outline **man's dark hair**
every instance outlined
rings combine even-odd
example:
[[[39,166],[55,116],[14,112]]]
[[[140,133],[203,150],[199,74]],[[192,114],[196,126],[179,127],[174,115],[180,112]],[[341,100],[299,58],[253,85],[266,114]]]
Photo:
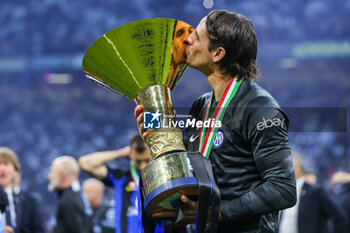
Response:
[[[215,10],[210,12],[207,17],[206,28],[209,39],[209,51],[219,47],[223,47],[227,53],[218,63],[220,71],[224,74],[228,74],[233,76],[237,76],[238,80],[244,78],[250,80],[256,80],[258,71],[257,70],[256,62],[257,52],[257,38],[251,21],[244,16],[243,15],[223,10]]]
[[[130,143],[130,147],[134,149],[139,153],[141,153],[145,151],[146,149],[147,148],[143,138],[138,134],[136,134],[131,138]]]

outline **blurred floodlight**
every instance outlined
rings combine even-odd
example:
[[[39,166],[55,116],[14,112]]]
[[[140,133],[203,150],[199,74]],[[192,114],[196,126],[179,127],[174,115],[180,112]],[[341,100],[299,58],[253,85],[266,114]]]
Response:
[[[28,64],[27,59],[23,58],[15,58],[11,59],[5,58],[4,59],[0,59],[0,71],[19,71],[24,70],[26,69]]]
[[[297,60],[293,58],[283,58],[285,59],[281,59],[280,62],[280,67],[284,69],[288,69],[295,68],[297,65]]]
[[[203,2],[203,6],[208,9],[212,8],[214,5],[214,1],[212,0],[204,0]]]
[[[43,78],[44,78],[45,81],[50,84],[68,84],[72,82],[73,80],[73,78],[71,74],[67,73],[46,73]]]
[[[295,57],[303,59],[306,58],[322,58],[345,57],[349,57],[350,55],[350,41],[348,40],[345,40],[341,41],[326,41],[306,42],[298,44],[292,48],[292,53]]]
[[[75,69],[79,69],[80,71],[81,67],[84,53],[76,53],[78,54],[74,54],[70,56],[69,61],[70,61],[69,63],[70,67],[74,68]]]

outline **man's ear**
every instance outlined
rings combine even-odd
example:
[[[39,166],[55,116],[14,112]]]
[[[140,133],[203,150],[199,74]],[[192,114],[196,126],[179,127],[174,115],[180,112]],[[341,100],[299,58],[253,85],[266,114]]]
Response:
[[[216,63],[223,59],[223,58],[226,54],[226,52],[224,48],[223,47],[219,47],[215,49],[214,48],[213,53],[214,53],[213,62]]]

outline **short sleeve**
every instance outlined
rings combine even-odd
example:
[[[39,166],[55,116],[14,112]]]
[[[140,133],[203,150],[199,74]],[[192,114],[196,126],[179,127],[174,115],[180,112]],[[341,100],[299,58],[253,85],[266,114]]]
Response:
[[[272,169],[276,168],[276,165],[282,162],[290,156],[290,149],[288,141],[288,128],[289,122],[288,118],[281,109],[272,107],[264,107],[258,109],[252,113],[248,121],[248,139],[250,143],[253,156],[260,174],[264,178],[268,178]]]
[[[113,180],[120,178],[126,175],[126,171],[120,168],[113,168],[109,165],[106,164],[107,170],[108,171],[107,176],[103,179],[101,180],[104,184],[108,186],[113,187]]]

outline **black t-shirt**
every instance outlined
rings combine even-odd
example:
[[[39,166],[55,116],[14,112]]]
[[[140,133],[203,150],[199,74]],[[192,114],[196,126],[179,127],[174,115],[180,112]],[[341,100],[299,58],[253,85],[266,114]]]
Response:
[[[220,210],[225,220],[219,224],[219,232],[277,232],[278,210],[293,206],[296,199],[295,179],[288,141],[288,119],[275,100],[263,89],[253,82],[245,80],[240,86],[236,94],[229,104],[222,120],[222,127],[218,129],[209,157],[212,165],[215,178],[221,192],[221,201]],[[207,93],[198,98],[194,103],[189,113],[193,119],[202,120],[208,102],[213,99],[208,117],[213,115],[215,109],[218,104],[215,100],[212,93]],[[200,129],[187,127],[184,131],[184,143],[188,151],[199,151]]]

